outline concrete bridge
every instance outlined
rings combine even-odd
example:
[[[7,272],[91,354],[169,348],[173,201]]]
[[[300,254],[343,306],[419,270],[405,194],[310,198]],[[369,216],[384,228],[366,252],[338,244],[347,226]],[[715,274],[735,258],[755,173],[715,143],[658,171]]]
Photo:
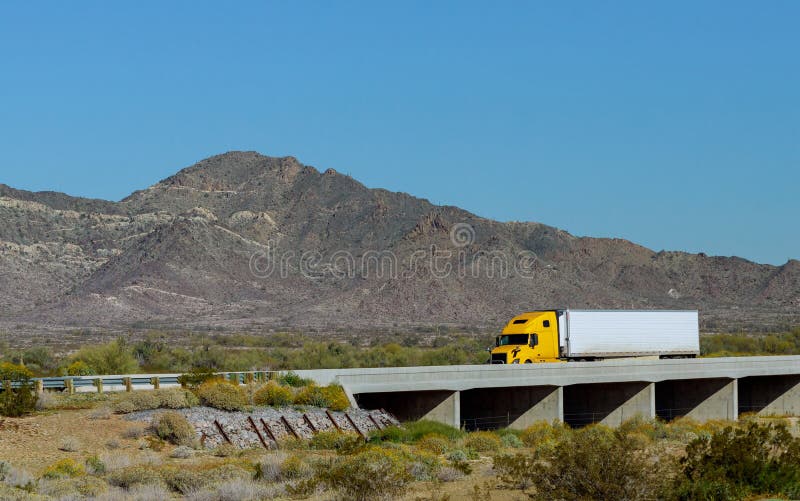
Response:
[[[740,413],[750,412],[766,415],[800,415],[800,356],[771,356],[661,360],[614,360],[599,362],[581,362],[511,365],[487,365],[313,370],[297,372],[322,384],[337,382],[343,386],[354,404],[364,408],[384,408],[402,420],[425,418],[472,429],[505,427],[524,428],[538,420],[559,420],[575,426],[598,422],[614,426],[635,415],[669,420],[685,416],[701,421],[716,419],[736,420]]]

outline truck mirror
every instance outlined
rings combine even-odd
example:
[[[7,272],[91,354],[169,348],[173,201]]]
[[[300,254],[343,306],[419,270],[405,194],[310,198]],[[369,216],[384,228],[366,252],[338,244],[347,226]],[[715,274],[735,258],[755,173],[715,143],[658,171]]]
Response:
[[[500,338],[498,335],[495,340],[496,344],[494,345],[500,347]]]
[[[530,341],[529,346],[534,347],[538,345],[538,334],[532,334],[530,337]]]

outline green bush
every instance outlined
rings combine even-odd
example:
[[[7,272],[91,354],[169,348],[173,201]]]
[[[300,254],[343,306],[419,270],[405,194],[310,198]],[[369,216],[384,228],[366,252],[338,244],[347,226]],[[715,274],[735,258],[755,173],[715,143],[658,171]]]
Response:
[[[166,468],[161,470],[161,475],[166,484],[173,490],[184,495],[188,495],[201,488],[208,486],[211,482],[205,473],[185,468]]]
[[[0,416],[17,417],[34,411],[36,407],[36,402],[37,398],[34,394],[31,383],[32,372],[23,366],[5,362],[0,363]],[[9,381],[13,381],[20,384],[17,388],[6,387]]]
[[[359,446],[363,445],[363,441],[360,436],[354,433],[344,433],[336,431],[322,431],[313,436],[309,442],[309,448],[317,450],[325,450],[350,451]]]
[[[176,409],[189,408],[199,404],[199,400],[192,392],[179,388],[171,388],[165,389],[154,390],[153,393],[158,400],[160,408]]]
[[[800,497],[800,438],[792,437],[784,424],[761,424],[752,421],[743,428],[727,427],[708,436],[699,437],[688,444],[685,457],[681,461],[682,471],[677,481],[676,491],[680,499],[737,499],[760,494],[780,494],[793,499]]]
[[[146,465],[136,465],[123,468],[113,471],[108,475],[107,479],[110,484],[119,487],[127,489],[137,485],[143,485],[154,484],[159,485],[163,484],[162,476],[154,467]]]
[[[243,410],[247,403],[247,397],[244,391],[241,387],[222,380],[210,380],[199,385],[195,391],[202,404],[215,408],[230,411],[236,411]]]
[[[69,376],[87,376],[97,374],[88,364],[81,360],[77,360],[67,366],[64,372]]]
[[[302,378],[292,371],[288,371],[288,372],[281,374],[277,379],[278,382],[283,385],[298,388],[308,386],[314,383],[312,380]]]
[[[42,476],[44,478],[53,479],[66,478],[70,478],[86,474],[85,473],[85,467],[71,458],[67,458],[55,462],[49,466],[43,471]]]
[[[380,431],[376,431],[371,434],[371,442],[415,443],[423,437],[432,434],[444,437],[451,441],[454,441],[464,437],[466,432],[454,427],[434,421],[426,420],[419,420],[405,423],[401,426],[389,426]]]
[[[356,454],[338,457],[330,462],[318,465],[316,469],[315,480],[328,488],[339,491],[347,499],[362,501],[398,497],[404,494],[413,478],[409,470],[409,463],[396,451],[372,447]]]
[[[468,434],[464,440],[464,446],[477,452],[490,452],[499,450],[502,444],[500,438],[495,433],[488,431],[477,431]]]
[[[112,407],[115,412],[122,414],[139,411],[157,409],[160,405],[160,401],[157,395],[151,391],[132,391],[118,394],[114,396]]]
[[[223,379],[221,375],[208,368],[195,368],[195,369],[178,377],[178,382],[183,386],[187,386],[193,389],[210,380],[221,380]]]
[[[416,443],[416,448],[436,454],[442,454],[446,452],[450,446],[450,442],[444,436],[432,433],[424,436]]]
[[[89,367],[97,374],[129,374],[138,372],[139,368],[138,362],[134,355],[133,350],[122,337],[107,344],[96,346],[82,347],[72,359],[76,361],[81,361]]]
[[[338,385],[333,385],[322,387],[316,385],[312,383],[301,389],[295,397],[294,402],[301,405],[306,405],[324,408],[328,408],[335,411],[343,411],[349,407],[349,401],[342,387]]]
[[[600,425],[594,425],[566,434],[540,461],[536,456],[520,459],[524,457],[516,454],[513,461],[497,460],[495,468],[502,477],[514,479],[526,471],[530,471],[529,477],[525,478],[526,482],[533,484],[538,495],[547,499],[626,499],[631,500],[660,498],[664,495],[666,482],[673,476],[660,468],[667,462],[653,464],[648,455],[642,450],[636,447],[636,443],[626,434]],[[536,468],[526,469],[535,460]],[[517,484],[511,487],[520,488],[519,480],[514,480]]]
[[[279,407],[291,405],[294,400],[293,392],[290,388],[281,385],[273,381],[269,381],[269,382],[254,392],[253,401],[255,405],[262,405]]]
[[[196,435],[194,427],[188,421],[185,416],[177,412],[170,411],[161,413],[155,416],[153,420],[152,426],[157,436],[176,445],[193,446],[196,441]]]

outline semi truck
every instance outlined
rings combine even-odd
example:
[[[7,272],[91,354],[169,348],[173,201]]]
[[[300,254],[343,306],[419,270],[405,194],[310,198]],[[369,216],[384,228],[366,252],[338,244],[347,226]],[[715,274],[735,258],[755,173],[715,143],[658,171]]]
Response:
[[[487,362],[494,364],[511,364],[599,360],[615,358],[640,357],[665,358],[690,358],[699,355],[698,311],[634,310],[588,310],[554,309],[523,313],[512,318],[496,338],[495,346],[489,349],[492,357]]]

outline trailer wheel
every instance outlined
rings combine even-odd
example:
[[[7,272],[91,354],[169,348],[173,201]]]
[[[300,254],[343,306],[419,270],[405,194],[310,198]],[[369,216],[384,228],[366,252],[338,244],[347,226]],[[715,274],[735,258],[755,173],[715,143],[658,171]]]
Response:
[[[533,362],[529,359],[526,359],[524,363],[529,364]]]

